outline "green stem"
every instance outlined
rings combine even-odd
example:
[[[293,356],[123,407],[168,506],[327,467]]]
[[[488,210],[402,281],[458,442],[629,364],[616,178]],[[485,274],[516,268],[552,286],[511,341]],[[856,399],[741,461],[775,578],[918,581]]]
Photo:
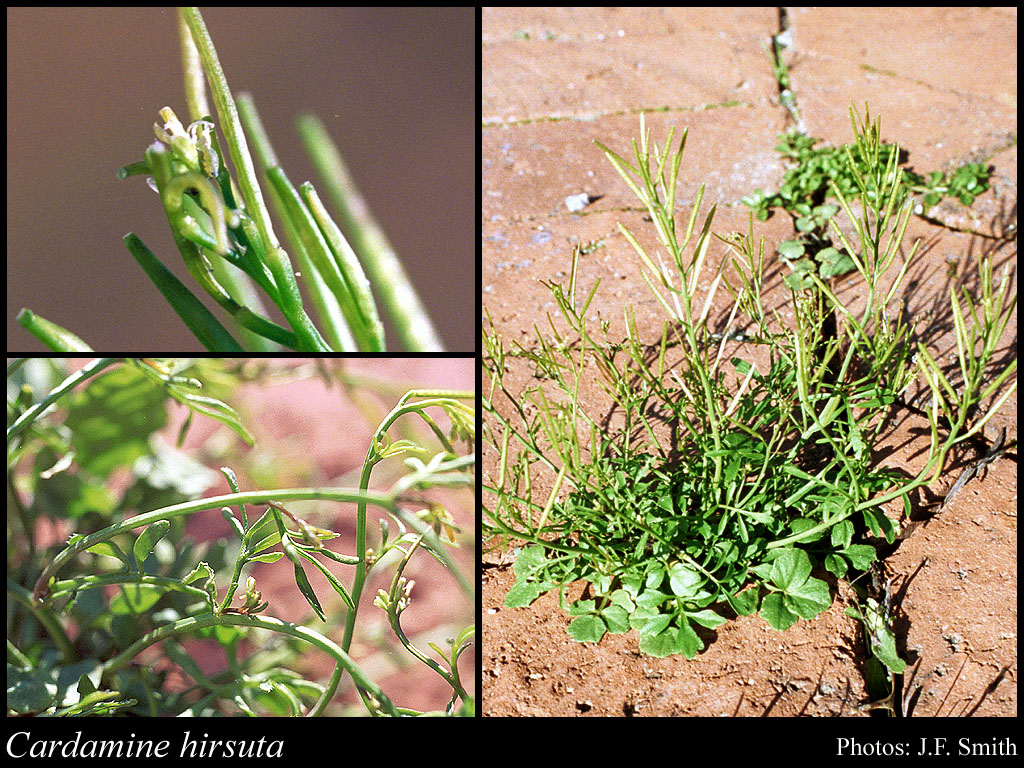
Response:
[[[256,627],[285,634],[307,642],[330,655],[339,666],[347,670],[359,687],[373,696],[388,715],[399,716],[400,712],[379,686],[359,667],[346,652],[331,640],[309,629],[271,617],[232,615],[217,615],[208,613],[182,619],[148,633],[102,665],[102,675],[107,676],[123,668],[144,649],[164,640],[211,626],[226,626]],[[309,715],[317,714],[323,709],[322,696]]]
[[[312,499],[323,499],[346,502],[358,502],[365,515],[365,504],[371,503],[394,512],[397,507],[394,497],[390,494],[346,488],[301,488],[295,489],[245,492],[201,499],[162,508],[133,517],[78,540],[59,553],[40,574],[33,591],[34,598],[39,601],[45,600],[49,592],[49,580],[70,560],[80,553],[101,542],[106,541],[126,531],[149,525],[160,520],[167,520],[205,510],[245,503],[258,504],[273,500],[278,501]]]
[[[98,374],[104,369],[117,362],[120,358],[98,358],[68,377],[45,397],[24,412],[7,430],[8,445],[12,439],[26,429],[52,405],[76,386],[89,378]]]
[[[356,555],[358,559],[354,576],[351,594],[354,607],[347,614],[344,634],[341,646],[347,651],[351,646],[362,590],[364,586],[366,575],[366,503],[361,501],[357,504],[356,527]],[[359,485],[360,489],[367,488],[374,463],[375,449],[377,437],[384,430],[378,429],[374,436],[366,458],[364,462]]]
[[[360,479],[360,489],[367,489],[373,466],[380,460],[377,447],[381,439],[394,422],[404,414],[417,411],[428,406],[440,404],[441,400],[435,399],[409,404],[409,400],[417,397],[465,399],[475,398],[475,392],[451,390],[412,390],[405,394],[376,430],[365,458]],[[361,501],[357,506],[356,555],[358,559],[351,592],[354,608],[348,613],[342,647],[347,650],[351,645],[360,599],[366,576],[366,503]],[[432,531],[425,534],[435,551],[446,563],[468,594],[472,594],[472,590]],[[413,525],[413,518],[396,505],[393,512],[409,525]],[[413,526],[417,533],[423,533],[421,526]]]
[[[197,8],[187,7],[182,10],[203,63],[231,157],[238,175],[239,184],[248,214],[253,220],[267,251],[266,261],[280,292],[281,310],[292,326],[304,351],[330,351],[303,308],[302,299],[291,263],[272,230],[270,219],[257,179],[256,173],[239,118],[237,109],[210,35]]]
[[[53,584],[48,599],[53,600],[66,594],[72,594],[79,591],[114,585],[129,584],[143,584],[180,592],[189,595],[194,599],[209,603],[210,599],[205,590],[182,583],[179,579],[138,574],[126,574],[122,572],[96,576],[90,576],[79,579],[71,579],[59,581]]]
[[[399,640],[409,653],[438,674],[449,684],[461,698],[466,699],[466,693],[462,688],[456,676],[446,671],[436,662],[414,645],[402,629],[400,621],[401,611],[396,607],[398,603],[402,574],[413,554],[419,547],[423,539],[422,534],[411,545],[407,554],[402,558],[395,572],[389,592],[389,608],[388,613],[391,626]]]

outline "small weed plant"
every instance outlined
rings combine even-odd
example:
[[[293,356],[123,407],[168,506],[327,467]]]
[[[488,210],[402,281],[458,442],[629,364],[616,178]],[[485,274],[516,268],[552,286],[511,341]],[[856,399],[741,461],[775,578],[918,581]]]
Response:
[[[815,147],[819,139],[794,131],[780,135],[776,151],[789,165],[779,190],[768,195],[761,188],[741,201],[751,209],[759,221],[766,221],[774,209],[784,210],[792,216],[798,238],[780,243],[779,254],[793,270],[786,280],[798,289],[809,285],[805,273],[814,269],[822,280],[853,272],[856,268],[853,258],[831,241],[829,221],[841,211],[840,196],[850,205],[864,195],[874,196],[878,192],[871,188],[864,189],[858,180],[870,174],[873,166],[887,167],[901,164],[900,148],[894,144],[878,141],[876,157],[865,155],[852,145],[836,147]],[[955,198],[966,207],[989,188],[991,169],[983,163],[967,163],[948,173],[937,171],[923,177],[906,168],[901,169],[897,196],[915,200],[913,212],[925,215],[945,198]],[[876,206],[885,201],[874,201]]]
[[[302,351],[384,351],[384,328],[373,293],[382,300],[404,348],[413,351],[440,351],[441,343],[401,263],[358,192],[339,153],[320,120],[306,114],[297,122],[304,144],[326,184],[342,225],[336,223],[311,182],[295,187],[281,167],[250,95],[233,96],[207,28],[197,7],[179,8],[179,27],[187,104],[192,122],[186,127],[170,107],[161,108],[154,129],[156,140],[145,149],[144,158],[119,170],[121,179],[142,174],[157,193],[181,256],[192,279],[226,316],[231,330],[132,232],[123,239],[128,250],[205,350],[224,353],[286,349]],[[26,309],[19,314],[19,323],[56,352],[90,352],[88,344],[69,331]],[[282,247],[274,231],[265,199],[269,199],[281,219],[292,256]],[[265,303],[275,304],[286,322],[282,326],[266,316]],[[302,274],[313,309],[306,307],[297,279]],[[260,184],[261,177],[269,186],[266,198]],[[215,114],[226,143],[218,138]],[[208,82],[215,110],[207,101]],[[237,173],[237,181],[230,173],[228,159]]]
[[[549,284],[559,314],[548,337],[538,333],[533,345],[507,345],[492,328],[485,331],[485,436],[497,465],[485,479],[484,526],[493,546],[518,545],[507,606],[525,606],[549,590],[558,590],[561,604],[573,617],[567,632],[578,641],[597,642],[606,634],[637,630],[642,653],[694,657],[706,645],[701,633],[737,616],[756,614],[778,631],[821,614],[833,603],[827,577],[854,578],[876,561],[878,543],[893,542],[898,529],[886,506],[911,513],[913,492],[937,480],[955,447],[978,434],[1014,390],[1016,362],[1000,362],[995,349],[1015,306],[1007,274],[996,281],[990,256],[978,264],[980,296],[951,286],[949,296],[957,366],[940,365],[901,307],[901,287],[917,246],[897,262],[912,207],[897,150],[881,144],[879,123],[850,111],[855,139],[832,163],[841,163],[850,186],[830,185],[837,211],[807,211],[830,220],[837,252],[845,255],[861,284],[856,306],[843,304],[827,277],[846,270],[802,269],[785,282],[791,313],[765,308],[765,242],[755,240],[753,213],[748,234],[713,235],[714,206],[697,226],[704,189],[700,188],[684,228],[675,221],[676,186],[687,135],[676,146],[671,132],[663,149],[651,144],[643,123],[631,160],[600,147],[643,205],[667,259],[649,252],[625,226],[618,227],[640,258],[644,280],[668,317],[659,340],[641,339],[632,307],[624,308],[625,341],[611,341],[609,321],[587,314],[599,285],[578,295],[576,253],[567,285]],[[930,400],[922,412],[928,426],[923,465],[916,474],[880,463],[878,447],[896,430],[903,394],[921,381]],[[509,390],[505,374],[518,363],[531,364],[540,382],[521,392]],[[580,394],[595,380],[604,389],[615,416],[585,408]],[[875,654],[894,672],[904,665],[883,637]],[[581,598],[568,604],[565,587],[580,579],[588,584]],[[708,255],[716,242],[728,250],[719,267],[710,268]],[[848,239],[832,216],[842,211],[854,236]],[[713,312],[717,297],[730,299],[725,309]]]
[[[398,705],[349,653],[360,626],[360,604],[370,576],[385,577],[373,601],[393,631],[392,649],[441,677],[451,689],[450,701],[439,701],[435,714],[472,714],[474,706],[473,686],[460,675],[459,658],[473,642],[474,626],[459,630],[447,646],[417,647],[402,629],[402,613],[415,601],[414,582],[403,575],[410,561],[427,553],[450,570],[453,600],[472,605],[473,589],[452,556],[458,528],[436,491],[450,495],[474,486],[472,442],[475,432],[475,392],[412,390],[402,395],[376,428],[354,487],[319,487],[242,490],[234,471],[224,466],[220,476],[181,451],[162,445],[153,435],[167,424],[167,402],[176,401],[190,410],[181,437],[196,414],[221,421],[247,443],[253,440],[234,409],[200,389],[200,378],[222,390],[240,370],[240,363],[100,358],[69,375],[51,360],[16,360],[8,368],[7,715],[284,716],[337,714],[336,694],[343,680],[358,692],[357,710],[378,716],[423,714]],[[273,598],[264,599],[252,568],[282,562],[314,615],[309,626],[276,618]],[[352,505],[355,534],[353,551],[340,552],[335,531],[309,523],[293,510],[305,500]],[[191,516],[219,515],[230,525],[231,538],[199,544],[184,524]],[[227,668],[211,672],[194,659],[188,642],[199,636],[220,645]],[[334,668],[327,679],[305,679],[304,653],[326,654]],[[381,465],[394,481],[386,491],[371,488],[371,472]],[[328,586],[317,592],[306,574],[311,567],[322,574]],[[53,527],[73,531],[67,540],[48,545]],[[210,498],[202,493],[219,479],[226,492]],[[338,371],[320,363],[318,372],[338,384]],[[173,684],[175,668],[191,683]],[[386,638],[363,638],[358,642],[390,644]]]
[[[753,210],[760,221],[768,220],[772,208],[781,208],[795,215],[797,231],[806,232],[820,227],[819,217],[828,218],[839,211],[839,206],[832,205],[822,208],[827,197],[836,198],[835,188],[851,203],[863,193],[856,180],[857,176],[868,172],[865,159],[851,152],[853,145],[814,148],[821,140],[795,131],[779,135],[776,150],[789,164],[779,191],[769,194],[760,189],[741,201]],[[907,169],[902,169],[901,195],[920,195],[920,212],[928,211],[947,197],[957,198],[963,205],[970,205],[976,197],[988,190],[991,171],[984,163],[967,163],[948,173],[934,171],[924,177]],[[879,161],[884,165],[892,161],[899,164],[899,146],[881,141],[878,148]]]

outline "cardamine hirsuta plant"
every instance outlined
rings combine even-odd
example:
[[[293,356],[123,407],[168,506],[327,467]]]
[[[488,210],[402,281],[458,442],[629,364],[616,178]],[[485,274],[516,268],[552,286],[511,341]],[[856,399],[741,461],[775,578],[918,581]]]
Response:
[[[203,380],[224,382],[242,369],[238,361],[97,358],[70,374],[54,360],[14,360],[8,367],[7,711],[9,715],[282,716],[337,714],[339,690],[357,693],[356,708],[371,715],[426,715],[394,700],[357,658],[353,643],[389,645],[389,653],[440,677],[450,692],[428,714],[465,715],[474,713],[474,680],[463,678],[458,661],[474,640],[474,626],[459,627],[448,639],[429,642],[407,635],[402,616],[419,594],[406,568],[427,554],[445,568],[452,605],[472,606],[474,589],[452,554],[461,534],[448,507],[474,488],[475,392],[412,388],[396,399],[373,431],[357,478],[350,486],[242,488],[230,466],[213,472],[187,454],[162,444],[156,433],[167,425],[167,403],[183,405],[189,413],[179,434],[179,444],[195,416],[217,420],[249,445],[254,439],[233,407],[202,391]],[[287,569],[312,615],[306,622],[287,621],[275,615],[282,607],[264,595],[257,567]],[[355,539],[341,548],[337,531],[309,521],[301,503],[313,500],[350,516]],[[186,520],[220,514],[231,534],[209,543],[199,543],[187,532]],[[188,643],[197,636],[219,644],[226,667],[214,671],[196,662]],[[305,653],[323,654],[331,661],[330,675],[309,680]],[[337,385],[356,386],[320,363],[320,374]],[[383,611],[384,631],[371,630],[367,609]],[[70,531],[70,537],[51,543],[53,529]],[[377,587],[371,608],[363,598],[371,585]],[[222,492],[206,497],[204,491],[218,482]],[[311,567],[323,580],[309,580]]]
[[[706,644],[697,629],[713,629],[735,616],[757,614],[778,631],[815,617],[833,604],[828,583],[811,572],[854,580],[876,561],[878,544],[894,542],[898,524],[889,505],[911,514],[917,490],[934,484],[966,441],[983,437],[985,426],[1016,390],[1016,360],[999,345],[1017,303],[1006,268],[997,276],[991,255],[980,255],[973,278],[950,286],[944,298],[953,348],[938,356],[930,331],[916,326],[903,303],[904,281],[917,249],[901,250],[913,204],[897,163],[899,151],[884,151],[879,123],[850,111],[855,141],[845,149],[850,188],[831,187],[839,208],[829,216],[833,256],[854,271],[857,299],[844,302],[830,272],[781,256],[793,271],[780,286],[788,298],[787,312],[767,305],[765,242],[754,234],[753,213],[748,234],[713,234],[714,205],[696,227],[705,188],[698,189],[687,221],[675,220],[676,186],[687,135],[655,147],[643,124],[631,158],[600,147],[645,209],[661,251],[652,254],[625,225],[618,229],[639,257],[642,277],[668,319],[655,339],[640,334],[632,307],[624,307],[625,339],[611,338],[611,322],[590,310],[600,283],[581,293],[578,248],[566,284],[549,283],[556,307],[549,334],[510,345],[492,329],[484,332],[485,434],[497,467],[485,480],[484,528],[494,546],[515,547],[515,581],[504,602],[523,607],[550,590],[558,590],[562,606],[573,616],[567,632],[578,641],[597,642],[608,632],[638,631],[640,651],[651,656],[696,656]],[[924,422],[920,465],[913,469],[887,464],[883,447],[910,411]],[[905,665],[880,629],[872,632],[872,652],[894,673]],[[521,364],[533,367],[534,381],[523,391],[508,389],[507,374]],[[608,401],[588,409],[579,393],[596,380]],[[565,588],[579,579],[588,584],[582,597],[568,605]],[[709,256],[716,242],[727,250],[717,267]],[[878,615],[866,624],[883,628],[889,617]]]
[[[410,351],[439,351],[443,348],[426,310],[383,231],[370,214],[332,140],[319,120],[307,114],[298,121],[300,135],[326,186],[343,226],[337,224],[311,182],[295,187],[281,167],[250,95],[233,96],[208,30],[197,8],[183,7],[178,14],[186,99],[191,122],[186,125],[170,107],[156,108],[155,139],[145,150],[143,159],[119,169],[121,179],[142,174],[158,195],[178,250],[193,281],[222,310],[227,326],[132,232],[123,239],[128,250],[205,350],[226,353],[288,349],[300,351],[384,351],[385,345],[379,298],[404,348]],[[89,352],[89,344],[67,330],[24,308],[18,322],[56,352]],[[278,214],[290,247],[286,251],[273,228],[267,197]],[[278,308],[286,324],[280,325],[265,315],[267,302]],[[311,306],[307,305],[296,278],[302,274]],[[213,98],[213,110],[206,97],[207,83]],[[228,158],[237,176],[230,174]]]

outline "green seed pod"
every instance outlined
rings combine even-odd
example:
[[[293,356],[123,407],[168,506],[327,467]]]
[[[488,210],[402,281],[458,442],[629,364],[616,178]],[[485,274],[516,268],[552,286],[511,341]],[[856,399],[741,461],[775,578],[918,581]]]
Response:
[[[245,538],[245,530],[241,523],[234,515],[229,507],[223,507],[221,510],[222,515],[226,521],[228,521],[232,528],[241,540]]]
[[[77,336],[66,329],[37,315],[28,309],[22,309],[17,316],[18,323],[55,352],[92,352],[92,348]]]

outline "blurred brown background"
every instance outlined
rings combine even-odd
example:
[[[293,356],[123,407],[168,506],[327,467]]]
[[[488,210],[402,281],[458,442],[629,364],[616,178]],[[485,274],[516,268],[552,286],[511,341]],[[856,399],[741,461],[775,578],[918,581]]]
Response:
[[[120,242],[132,230],[181,278],[187,277],[157,198],[141,177],[118,180],[117,168],[142,158],[160,107],[169,106],[186,116],[174,8],[7,8],[7,166],[7,349],[30,353],[44,348],[13,319],[23,306],[76,332],[97,351],[195,351],[200,347]],[[321,188],[294,129],[294,117],[306,110],[323,119],[431,312],[448,349],[467,351],[476,348],[475,249],[476,66],[475,11],[471,8],[209,8],[202,11],[233,92],[251,91],[284,167],[295,184],[310,179]]]

